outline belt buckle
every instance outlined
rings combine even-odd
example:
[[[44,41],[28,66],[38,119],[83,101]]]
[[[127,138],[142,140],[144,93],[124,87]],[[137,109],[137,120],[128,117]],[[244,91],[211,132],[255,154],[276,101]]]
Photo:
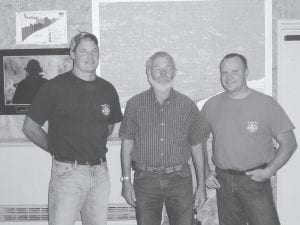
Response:
[[[161,172],[163,169],[163,167],[146,167],[149,172]]]
[[[182,165],[178,165],[178,166],[167,167],[163,166],[159,167],[148,167],[140,168],[140,169],[150,172],[156,172],[165,173],[169,174],[167,173],[172,173],[172,172],[180,170],[183,166]]]
[[[183,167],[183,165],[178,165],[176,166],[168,167],[165,169],[166,173],[170,173],[181,170]]]
[[[171,173],[175,171],[175,167],[166,167],[165,169],[165,173],[168,173],[166,174]]]
[[[164,170],[164,167],[145,167],[144,170],[150,172],[160,172]]]

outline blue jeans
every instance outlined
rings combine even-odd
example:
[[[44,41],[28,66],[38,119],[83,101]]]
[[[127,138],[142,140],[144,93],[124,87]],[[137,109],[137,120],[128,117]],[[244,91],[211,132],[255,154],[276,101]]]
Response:
[[[272,225],[280,225],[280,224],[274,202],[270,180],[260,182],[252,180],[249,176],[242,174],[238,175],[229,173],[219,169],[216,169],[217,177],[221,187],[217,191],[217,202],[220,225],[248,225]]]
[[[106,162],[95,166],[81,165],[61,162],[53,160],[49,190],[49,200],[48,204],[49,212],[49,225],[74,225],[76,219],[80,212],[83,225],[107,225],[107,217],[109,197],[109,191],[110,187],[109,174]]]
[[[169,219],[170,225],[189,225],[192,223],[193,215],[193,194],[192,177],[189,165],[187,165],[181,169],[170,173],[156,172],[152,172],[136,169],[134,176],[134,188],[136,196],[136,216],[138,225],[160,225],[162,217],[162,207],[164,202]]]

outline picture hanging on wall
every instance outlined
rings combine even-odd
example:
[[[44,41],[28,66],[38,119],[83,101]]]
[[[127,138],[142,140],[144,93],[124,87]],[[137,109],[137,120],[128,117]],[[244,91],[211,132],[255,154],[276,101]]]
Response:
[[[0,91],[1,89],[0,98],[0,114],[10,115],[21,114],[26,114],[32,101],[42,85],[48,80],[71,69],[72,67],[72,61],[69,55],[69,48],[55,48],[51,49],[24,49],[0,50]]]

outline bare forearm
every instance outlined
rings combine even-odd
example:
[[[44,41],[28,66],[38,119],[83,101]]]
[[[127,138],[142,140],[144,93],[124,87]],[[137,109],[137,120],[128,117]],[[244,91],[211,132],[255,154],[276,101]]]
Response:
[[[114,124],[109,124],[108,127],[108,136],[111,136],[113,132],[114,128]]]
[[[195,170],[197,182],[197,187],[203,189],[205,189],[205,161],[204,157],[205,157],[203,149],[201,144],[192,147],[192,157],[193,163]]]
[[[202,142],[202,145],[204,157],[205,171],[205,178],[207,178],[211,173],[212,172],[209,166],[209,160],[210,162],[209,158],[207,146],[207,140],[206,140]]]
[[[292,155],[294,151],[290,147],[289,149],[284,146],[282,146],[277,149],[274,160],[270,163],[269,164],[267,168],[270,170],[273,175],[284,165],[285,165],[288,160],[289,160]]]
[[[290,158],[297,147],[297,143],[293,132],[288,132],[277,137],[277,140],[279,144],[279,148],[277,150],[275,154],[274,160],[270,162],[267,168],[273,174],[275,174],[277,170],[279,170]]]
[[[47,134],[41,127],[28,117],[26,117],[24,123],[23,127],[23,131],[27,138],[35,144],[44,150],[48,152],[48,136]]]
[[[124,139],[122,140],[121,149],[121,162],[122,176],[125,176],[130,177],[131,173],[131,163],[132,159],[131,158],[131,154],[130,156],[133,146],[133,140],[128,140]]]

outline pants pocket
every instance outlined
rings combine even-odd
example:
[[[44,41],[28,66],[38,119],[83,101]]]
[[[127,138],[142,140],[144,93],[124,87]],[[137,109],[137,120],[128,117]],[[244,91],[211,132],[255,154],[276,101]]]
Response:
[[[140,169],[136,169],[134,173],[134,180],[138,180],[142,178],[144,173],[144,171]]]
[[[54,161],[52,168],[52,173],[57,176],[70,176],[74,170],[76,166],[75,164],[59,162],[60,161]]]
[[[177,175],[178,175],[184,178],[189,177],[192,175],[191,172],[190,168],[187,164],[187,166],[183,166],[180,170],[176,171]]]

